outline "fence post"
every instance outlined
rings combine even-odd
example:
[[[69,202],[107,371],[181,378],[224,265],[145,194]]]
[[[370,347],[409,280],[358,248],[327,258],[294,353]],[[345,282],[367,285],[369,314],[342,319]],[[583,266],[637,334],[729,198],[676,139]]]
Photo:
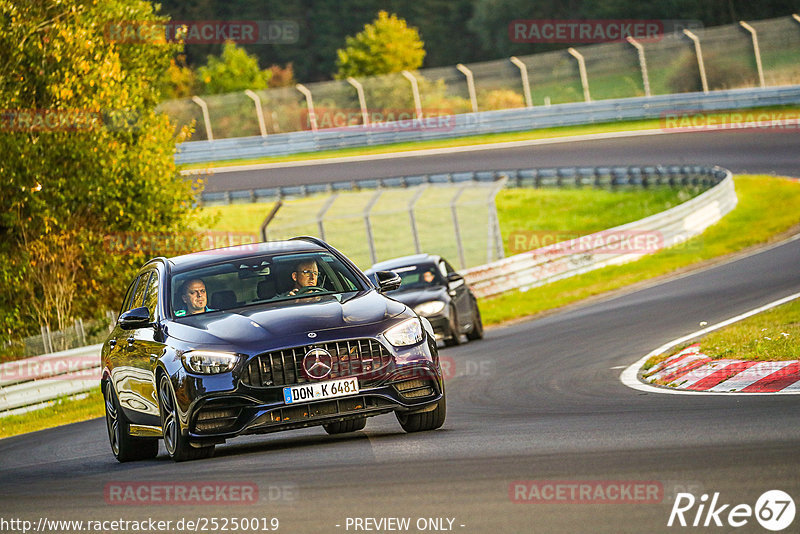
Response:
[[[457,204],[458,200],[467,187],[462,185],[453,197],[450,204],[451,212],[454,228],[455,236],[461,268],[466,269],[466,264],[459,224],[457,212]]]
[[[417,118],[420,120],[423,120],[421,101],[417,80],[413,74],[407,70],[403,70],[401,73],[411,84]]]
[[[709,91],[704,63],[702,53],[700,41],[698,37],[694,33],[687,29],[683,29],[683,33],[693,41],[699,70],[701,78],[701,82],[704,94],[707,94]]]
[[[214,141],[212,129],[210,121],[210,117],[207,104],[204,100],[197,96],[192,96],[191,100],[201,108],[205,125],[207,136],[207,141]]]
[[[370,213],[376,202],[377,202],[383,191],[378,189],[369,201],[363,213],[367,236],[370,254],[371,262],[373,264],[377,263],[377,257],[375,249],[370,218]]]
[[[75,320],[76,328],[81,346],[86,346],[87,344],[85,331],[83,322],[80,318]]]
[[[279,199],[275,204],[271,210],[262,223],[261,228],[261,235],[262,241],[267,242],[267,227],[274,218],[278,211],[282,205],[282,200]]]
[[[369,125],[369,118],[363,87],[364,86],[353,77],[347,77],[347,82],[355,88],[357,92],[360,107],[362,116],[363,126],[366,127]]]
[[[575,57],[578,62],[580,76],[583,89],[584,97],[586,103],[591,102],[588,80],[588,77],[585,65],[585,60],[583,55],[579,53],[576,49],[570,47],[568,50],[569,54]]]
[[[466,78],[468,91],[471,103],[472,110],[473,114],[478,112],[478,108],[473,74],[471,70],[463,64],[460,63],[456,65],[457,70],[464,74]]]
[[[421,254],[421,246],[414,210],[417,202],[428,186],[428,184],[422,184],[409,201],[408,210],[412,234],[414,241],[415,250],[416,254]]]
[[[49,327],[45,325],[46,326],[40,326],[41,333],[43,342],[43,348],[46,353],[52,353],[54,352],[52,344],[52,341],[50,337],[50,332]]]
[[[488,221],[487,256],[487,263],[492,262],[492,253],[494,248],[497,260],[504,258],[504,254],[502,238],[499,226],[499,220],[496,205],[496,196],[505,186],[508,180],[508,176],[504,176],[496,182],[488,200]]]
[[[249,89],[244,91],[247,96],[251,98],[254,102],[256,110],[256,113],[259,125],[261,136],[265,138],[267,137],[267,132],[260,98],[258,94],[251,90]]]
[[[649,79],[645,55],[644,47],[632,37],[628,35],[627,41],[636,48],[638,55],[643,80],[643,84],[646,98],[651,96]]]
[[[324,231],[324,227],[323,223],[325,215],[337,198],[339,193],[333,193],[326,201],[321,209],[317,215],[317,222],[319,233],[319,237],[324,241],[326,240]]]
[[[316,118],[314,108],[312,95],[310,91],[307,87],[303,85],[298,83],[295,87],[300,92],[304,95],[307,103],[307,107],[309,115],[309,120],[311,127],[312,131],[315,132],[318,130]]]
[[[523,92],[526,104],[526,107],[531,108],[533,107],[531,94],[529,83],[527,68],[525,64],[515,56],[512,56],[508,59],[520,70],[520,74],[523,87]]]
[[[759,83],[761,88],[765,88],[765,80],[763,71],[760,51],[757,34],[755,29],[745,21],[740,21],[739,24],[751,34],[757,70],[759,78]]]

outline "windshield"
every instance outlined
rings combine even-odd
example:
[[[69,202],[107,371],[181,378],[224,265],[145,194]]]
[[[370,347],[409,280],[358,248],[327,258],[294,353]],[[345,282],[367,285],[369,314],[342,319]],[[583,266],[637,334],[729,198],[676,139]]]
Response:
[[[426,264],[413,265],[391,269],[391,271],[396,273],[401,277],[402,281],[400,286],[396,291],[400,291],[421,289],[443,285],[443,280],[435,265],[426,263]]]
[[[265,255],[231,261],[176,274],[171,281],[171,298],[173,315],[177,317],[224,310],[276,301],[310,297],[322,295],[336,295],[360,290],[363,286],[354,273],[334,256],[328,253],[304,253],[300,254]]]

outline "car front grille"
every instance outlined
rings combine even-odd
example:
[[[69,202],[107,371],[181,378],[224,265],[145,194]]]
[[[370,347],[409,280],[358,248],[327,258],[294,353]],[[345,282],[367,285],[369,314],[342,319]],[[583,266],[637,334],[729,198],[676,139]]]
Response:
[[[313,348],[325,349],[332,356],[332,369],[328,379],[356,376],[360,376],[368,378],[377,374],[391,362],[392,356],[381,343],[372,339],[357,339],[353,340],[315,344],[265,353],[257,356],[251,360],[241,375],[240,382],[250,387],[262,388],[300,384],[310,382],[302,367],[303,358]]]

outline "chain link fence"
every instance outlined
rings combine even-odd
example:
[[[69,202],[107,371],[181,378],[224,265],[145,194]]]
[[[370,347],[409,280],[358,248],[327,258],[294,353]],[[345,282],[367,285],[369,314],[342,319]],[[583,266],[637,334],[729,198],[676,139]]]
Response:
[[[225,138],[259,136],[296,131],[337,128],[356,125],[377,127],[383,123],[426,117],[584,101],[612,99],[647,95],[644,79],[649,79],[650,95],[696,92],[704,89],[695,44],[689,36],[677,31],[640,43],[642,56],[632,42],[614,42],[575,48],[585,60],[587,84],[582,83],[577,57],[565,50],[471,64],[424,69],[411,73],[399,73],[347,81],[326,81],[301,86],[207,96],[202,99],[208,107],[209,123],[205,126],[201,107],[196,98],[164,102],[159,108],[180,126],[196,123],[191,141]],[[782,17],[750,23],[752,32],[740,24],[693,30],[699,41],[704,73],[709,90],[800,84],[800,18]],[[470,75],[474,82],[472,91],[467,81]],[[301,91],[310,92],[310,101]]]
[[[24,338],[19,340],[5,341],[0,348],[0,362],[17,360],[21,358],[53,353],[103,342],[116,322],[116,312],[106,312],[106,320],[88,320],[76,319],[71,326],[61,330],[51,330],[45,326],[41,326],[41,334]]]

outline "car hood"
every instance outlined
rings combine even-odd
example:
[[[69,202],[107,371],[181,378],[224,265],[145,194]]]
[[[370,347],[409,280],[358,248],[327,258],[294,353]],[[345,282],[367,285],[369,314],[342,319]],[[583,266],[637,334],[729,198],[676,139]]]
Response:
[[[433,287],[393,292],[387,295],[391,298],[407,305],[412,308],[421,303],[429,301],[438,300],[448,302],[449,298],[446,287],[440,286],[435,286]]]
[[[185,317],[170,323],[168,328],[170,336],[190,343],[213,344],[230,344],[244,347],[250,344],[262,345],[266,341],[273,341],[311,332],[322,332],[328,330],[369,325],[403,313],[407,306],[387,298],[375,291],[355,293],[341,300],[333,295],[329,295],[291,300]]]

